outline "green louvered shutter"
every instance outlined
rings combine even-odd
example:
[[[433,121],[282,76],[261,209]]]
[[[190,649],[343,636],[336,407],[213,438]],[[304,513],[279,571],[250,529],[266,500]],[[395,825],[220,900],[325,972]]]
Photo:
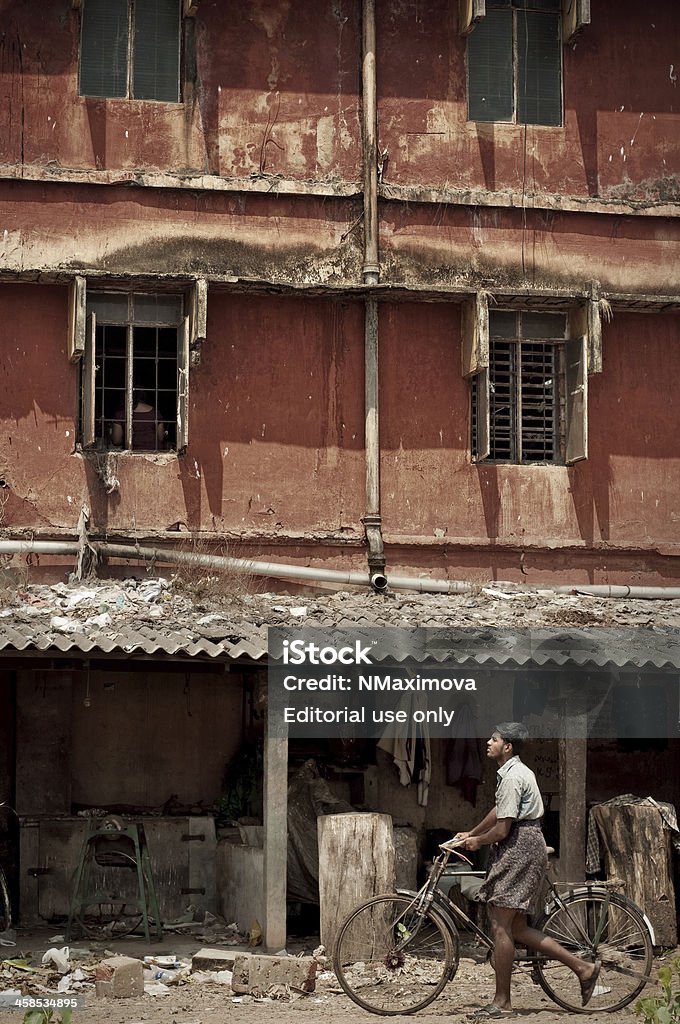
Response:
[[[527,11],[517,11],[517,95],[518,121],[522,123],[558,126],[562,124],[562,102],[560,16]]]
[[[80,82],[80,94],[86,96],[125,97],[127,92],[128,22],[128,0],[85,0],[83,5],[81,47]]]
[[[135,0],[133,62],[133,96],[138,99],[152,99],[174,102],[179,101],[180,36],[181,16],[179,0]]]
[[[483,122],[510,121],[513,116],[512,19],[512,12],[508,5],[508,9],[487,9],[486,16],[468,37],[468,91],[469,119]]]

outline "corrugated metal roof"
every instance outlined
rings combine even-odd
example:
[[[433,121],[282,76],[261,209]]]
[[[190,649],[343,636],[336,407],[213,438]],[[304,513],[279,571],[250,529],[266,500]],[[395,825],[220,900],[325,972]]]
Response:
[[[300,595],[259,594],[236,597],[227,593],[209,603],[199,603],[161,578],[80,584],[30,587],[16,593],[0,612],[0,654],[76,654],[100,656],[262,660],[267,656],[268,626],[343,628],[404,627],[434,630],[418,656],[410,644],[374,651],[402,660],[407,657],[442,661],[453,653],[457,661],[499,665],[624,665],[680,668],[680,601],[617,601],[576,596],[527,593],[510,584],[496,584],[475,594],[453,595],[408,594],[383,596],[365,592]]]

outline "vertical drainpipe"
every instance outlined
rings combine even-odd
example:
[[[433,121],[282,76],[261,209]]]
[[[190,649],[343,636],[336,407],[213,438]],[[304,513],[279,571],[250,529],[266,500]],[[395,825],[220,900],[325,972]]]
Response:
[[[384,550],[381,529],[380,500],[380,474],[378,359],[378,305],[375,297],[366,297],[365,302],[365,439],[366,461],[366,513],[362,520],[369,549],[368,560],[369,572],[373,588],[382,592],[386,587]],[[378,228],[377,109],[375,0],[362,0],[362,141],[364,180],[363,184],[364,242],[363,279],[366,286],[379,283]]]

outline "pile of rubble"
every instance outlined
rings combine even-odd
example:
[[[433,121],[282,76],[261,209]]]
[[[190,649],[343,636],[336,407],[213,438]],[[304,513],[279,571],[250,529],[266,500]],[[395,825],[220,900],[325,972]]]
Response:
[[[322,946],[309,955],[289,956],[284,952],[271,956],[240,950],[231,951],[220,948],[203,948],[189,959],[173,955],[148,955],[141,958],[114,954],[106,949],[102,957],[87,948],[54,947],[45,952],[40,963],[32,963],[30,957],[11,957],[0,961],[0,1007],[28,1006],[28,1000],[67,1004],[67,997],[77,997],[80,1007],[92,997],[103,998],[160,997],[168,995],[174,986],[214,984],[224,986],[237,1003],[251,999],[297,999],[315,991],[317,978],[328,981],[334,977],[325,969],[326,959]]]

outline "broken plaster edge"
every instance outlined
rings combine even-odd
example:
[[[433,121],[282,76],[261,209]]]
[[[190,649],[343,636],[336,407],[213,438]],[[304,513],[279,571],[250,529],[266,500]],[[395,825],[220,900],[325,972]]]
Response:
[[[111,171],[85,170],[46,166],[0,164],[0,180],[14,180],[63,184],[79,184],[189,190],[212,192],[242,192],[268,195],[313,196],[344,198],[359,198],[363,193],[359,182],[304,181],[275,175],[254,174],[250,176],[229,178],[216,175],[168,173],[148,171]],[[379,187],[379,197],[384,200],[428,204],[448,204],[456,206],[497,207],[595,214],[675,218],[680,217],[680,203],[592,198],[548,193],[530,193],[510,190],[493,192],[476,190],[383,183]]]

